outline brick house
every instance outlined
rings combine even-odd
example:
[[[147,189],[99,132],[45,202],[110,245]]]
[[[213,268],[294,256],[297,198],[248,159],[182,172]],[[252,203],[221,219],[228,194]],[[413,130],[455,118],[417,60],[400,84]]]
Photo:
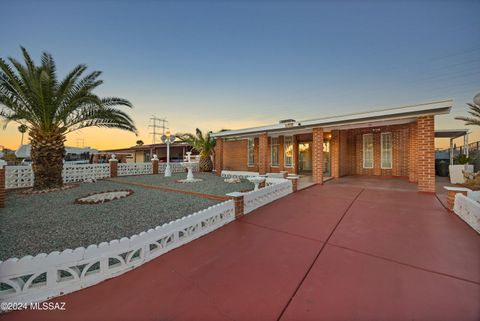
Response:
[[[248,171],[257,172],[261,174],[285,171],[292,174],[311,175],[315,183],[322,184],[325,178],[337,178],[349,175],[366,175],[390,177],[403,177],[418,184],[419,191],[435,192],[435,154],[434,137],[435,115],[448,114],[453,104],[452,99],[402,107],[300,121],[291,119],[281,121],[276,124],[258,127],[224,131],[213,134],[217,139],[215,151],[215,169],[218,175],[223,170]]]

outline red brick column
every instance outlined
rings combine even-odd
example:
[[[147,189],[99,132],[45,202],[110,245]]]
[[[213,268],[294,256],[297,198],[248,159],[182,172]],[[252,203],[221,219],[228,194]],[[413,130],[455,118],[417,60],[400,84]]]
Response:
[[[214,165],[215,171],[217,176],[221,176],[221,172],[223,168],[223,148],[224,140],[221,138],[217,138],[215,147],[214,152]]]
[[[417,166],[418,188],[420,192],[435,192],[435,159],[434,136],[434,116],[423,116],[417,118]]]
[[[159,172],[159,161],[157,157],[157,155],[153,155],[155,156],[152,159],[152,173],[154,174],[158,174]]]
[[[259,160],[258,158],[259,174],[263,175],[267,173],[268,169],[269,161],[269,157],[268,141],[268,137],[267,133],[264,133],[259,136],[259,149],[258,154]]]
[[[410,124],[409,129],[409,150],[408,169],[409,181],[412,182],[417,182],[417,174],[416,176],[417,169],[416,165],[417,159],[417,122]]]
[[[244,215],[244,197],[242,193],[237,192],[233,192],[233,193],[226,194],[234,201],[235,215],[236,220]]]
[[[330,145],[331,165],[331,173],[332,177],[337,178],[341,177],[340,176],[340,134],[339,130],[332,130],[331,135]]]
[[[323,184],[323,128],[314,128],[313,131],[312,155],[312,163],[313,177],[314,183],[319,184]]]
[[[292,191],[295,192],[298,190],[298,177],[294,176],[292,177],[287,178],[292,182]]]
[[[5,183],[6,185],[5,178],[5,168],[3,164],[0,164],[0,208],[4,208],[5,206],[5,197],[6,192]]]
[[[117,177],[118,170],[118,160],[113,158],[111,159],[109,159],[110,169],[110,177]]]
[[[455,198],[456,194],[460,193],[466,196],[467,196],[468,190],[469,189],[463,188],[458,188],[452,187],[454,188],[450,189],[447,187],[445,188],[448,190],[447,195],[447,206],[450,211],[453,211],[454,207]]]
[[[296,135],[293,135],[292,139],[293,147],[293,172],[294,174],[298,174],[299,172],[299,149],[297,137]]]

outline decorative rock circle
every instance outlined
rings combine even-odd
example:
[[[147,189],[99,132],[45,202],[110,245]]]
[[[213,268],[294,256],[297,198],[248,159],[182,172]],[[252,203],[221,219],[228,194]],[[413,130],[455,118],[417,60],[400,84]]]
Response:
[[[133,190],[112,190],[110,191],[91,193],[76,199],[75,199],[74,203],[79,204],[103,204],[103,203],[124,198],[129,196],[133,194]]]

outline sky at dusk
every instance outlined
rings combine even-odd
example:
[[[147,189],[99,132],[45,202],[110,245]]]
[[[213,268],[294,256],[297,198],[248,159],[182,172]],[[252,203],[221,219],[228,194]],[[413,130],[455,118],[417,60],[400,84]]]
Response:
[[[437,129],[464,128],[463,122],[454,120],[455,116],[467,114],[467,104],[480,90],[480,1],[173,1],[3,1],[0,23],[0,56],[21,58],[20,45],[24,46],[38,62],[42,51],[50,52],[57,61],[59,75],[63,76],[77,64],[86,63],[91,71],[102,70],[104,83],[96,93],[102,96],[117,96],[129,99],[135,105],[131,113],[139,130],[139,136],[118,130],[104,129],[85,129],[68,136],[67,146],[82,144],[102,149],[132,146],[138,138],[151,144],[148,126],[150,116],[167,117],[172,132],[192,132],[197,126],[204,130],[233,129],[273,123],[280,119],[291,118],[299,120],[453,98],[456,103],[449,116],[437,116]],[[16,149],[21,142],[16,123],[10,123],[6,130],[0,130],[0,145]],[[480,140],[480,131],[472,127],[471,141]],[[439,141],[438,147],[448,143]]]

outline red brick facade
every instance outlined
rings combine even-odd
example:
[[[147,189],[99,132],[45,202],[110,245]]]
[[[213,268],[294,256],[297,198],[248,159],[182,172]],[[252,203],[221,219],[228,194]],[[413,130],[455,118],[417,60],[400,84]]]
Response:
[[[313,179],[314,183],[319,184],[323,184],[323,157],[324,153],[323,148],[324,137],[322,128],[314,128],[312,134],[313,141],[312,148],[312,169]]]
[[[419,117],[417,121],[417,153],[416,157],[417,165],[417,176],[419,191],[428,192],[435,192],[435,157],[434,134],[434,116],[425,116],[423,117]]]
[[[350,175],[366,175],[392,177],[406,177],[412,182],[418,182],[420,191],[433,192],[435,187],[434,150],[434,116],[426,116],[418,118],[415,122],[406,124],[331,131],[326,133],[320,128],[314,128],[311,133],[293,135],[293,166],[285,167],[284,144],[284,136],[272,136],[272,133],[264,133],[257,135],[254,141],[254,166],[248,166],[248,139],[229,140],[217,142],[215,161],[216,167],[228,170],[251,171],[263,173],[286,171],[290,173],[298,173],[298,153],[299,143],[311,142],[312,151],[312,173],[315,183],[322,183],[323,178],[324,154],[323,141],[329,141],[330,150],[330,168],[331,176],[335,178]],[[381,155],[381,141],[382,133],[391,133],[392,161],[391,168],[382,168]],[[363,159],[363,138],[365,134],[372,134],[373,140],[373,168],[364,168]],[[272,166],[271,161],[271,137],[278,138],[278,165]],[[221,146],[222,154],[218,154]]]

